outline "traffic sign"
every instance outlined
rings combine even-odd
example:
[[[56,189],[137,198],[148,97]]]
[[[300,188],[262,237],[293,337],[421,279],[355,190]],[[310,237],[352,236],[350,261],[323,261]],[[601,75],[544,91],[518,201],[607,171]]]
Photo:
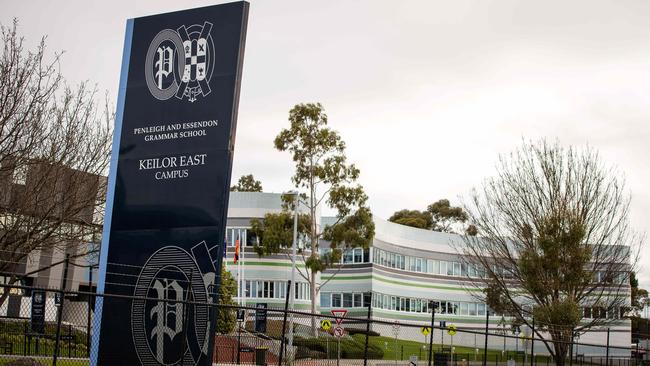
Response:
[[[327,319],[323,319],[322,321],[321,319],[321,328],[326,331],[330,330],[332,327],[332,325],[331,320]]]
[[[396,337],[398,336],[400,328],[400,325],[398,321],[395,321],[392,326],[392,329],[395,336]]]
[[[333,334],[334,332],[334,336],[339,338],[343,336],[344,334],[344,329],[339,325],[337,325],[334,329]]]
[[[446,328],[446,321],[440,321],[440,327],[442,328]]]
[[[331,310],[332,315],[336,317],[336,321],[337,325],[340,325],[342,323],[343,319],[346,315],[348,311],[345,309],[338,309],[334,310]]]
[[[409,358],[409,366],[417,366],[418,364],[418,356],[414,355],[411,355]]]
[[[245,317],[245,309],[238,309],[237,312],[237,321],[242,322],[244,321]]]
[[[421,333],[425,336],[429,335],[431,333],[431,329],[432,328],[424,326],[426,327],[421,327]]]
[[[457,326],[452,324],[447,327],[447,333],[452,336],[454,336],[457,332]]]
[[[55,302],[55,306],[60,306],[62,302],[63,294],[59,292],[55,292],[55,298],[54,296]]]

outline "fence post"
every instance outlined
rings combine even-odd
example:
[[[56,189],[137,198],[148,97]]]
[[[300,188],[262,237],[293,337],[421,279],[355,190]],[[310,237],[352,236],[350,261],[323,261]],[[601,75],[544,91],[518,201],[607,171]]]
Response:
[[[23,355],[26,356],[27,354],[27,343],[28,335],[27,337],[28,328],[28,324],[26,321],[24,324],[23,347]]]
[[[367,366],[368,352],[369,339],[370,323],[371,319],[372,303],[372,297],[371,293],[368,297],[369,297],[368,302],[367,316],[366,333],[365,339],[364,354],[364,366]]]
[[[87,343],[87,356],[90,357],[90,353],[91,345],[90,347],[91,339],[91,334],[90,336],[91,328],[91,312],[92,314],[91,308],[93,296],[89,294],[93,292],[92,277],[93,269],[92,263],[89,268],[89,285],[90,289],[89,290],[87,310],[87,325],[86,323],[87,331],[86,339]]]
[[[428,366],[432,366],[432,347],[434,330],[435,314],[435,307],[433,306],[434,302],[432,301],[428,304],[430,304],[429,309],[430,307],[432,315],[431,318],[431,332],[429,336],[429,349],[428,362]]]
[[[489,319],[489,308],[488,310],[486,305],[486,314],[485,333],[484,351],[483,366],[487,366],[487,359],[488,339]]]
[[[68,326],[68,356],[70,359],[71,355],[71,348],[72,332],[72,326],[70,323]]]
[[[610,337],[610,328],[607,328],[606,353],[606,366],[609,366],[609,355]]]
[[[286,329],[287,315],[291,290],[291,286],[292,284],[290,279],[287,283],[287,289],[286,294],[284,311],[282,327],[282,331],[281,342],[280,346],[278,362],[278,366],[281,366],[283,358],[285,346],[285,337]],[[293,334],[293,328],[292,331]]]
[[[574,341],[574,333],[572,330],[570,346],[569,351],[569,358],[570,356],[569,365],[572,366],[573,366],[573,359]]]
[[[237,349],[237,354],[236,358],[237,364],[238,366],[240,364],[241,344],[241,338],[242,322],[238,321],[238,330]],[[243,322],[245,326],[245,321],[246,317],[244,314],[244,320]],[[245,309],[244,312],[246,311]]]
[[[535,329],[535,321],[533,316],[532,321],[531,341],[531,357],[530,366],[534,366],[534,360],[535,356],[534,351]]]
[[[52,366],[56,366],[57,362],[60,342],[61,324],[62,320],[62,312],[64,305],[65,301],[64,296],[67,276],[68,272],[69,262],[69,254],[66,254],[64,265],[64,269],[63,276],[61,280],[61,286],[59,292],[61,299],[61,303],[57,310],[57,322],[55,343],[53,359],[52,360]]]

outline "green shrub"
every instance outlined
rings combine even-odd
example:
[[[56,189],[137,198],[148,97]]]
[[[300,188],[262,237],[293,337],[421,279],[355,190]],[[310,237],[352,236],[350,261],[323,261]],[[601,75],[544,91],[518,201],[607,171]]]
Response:
[[[378,332],[371,330],[367,332],[365,331],[367,330],[363,329],[350,328],[345,330],[351,335],[360,334],[365,335],[366,333],[370,336],[380,336],[380,334]]]
[[[337,358],[337,342],[336,338],[329,338],[321,337],[319,338],[295,338],[294,343],[298,348],[296,358],[303,358],[307,357],[312,358],[326,358],[329,347],[329,358]],[[340,346],[341,358],[348,359],[361,359],[364,357],[365,337],[358,339],[360,337],[343,337],[340,341]],[[368,344],[368,357],[374,359],[379,359],[383,358],[383,350],[376,345]]]

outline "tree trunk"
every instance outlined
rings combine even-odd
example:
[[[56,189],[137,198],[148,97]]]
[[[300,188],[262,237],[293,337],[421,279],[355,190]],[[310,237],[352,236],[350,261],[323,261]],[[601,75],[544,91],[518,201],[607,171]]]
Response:
[[[569,341],[563,331],[557,332],[550,332],[552,339],[555,352],[554,359],[556,366],[564,366],[566,363],[566,358],[568,353],[569,345],[567,342]]]
[[[312,271],[310,280],[311,282],[310,286],[311,298],[311,313],[316,314],[317,289],[316,282],[316,275],[317,275],[316,271]],[[311,318],[311,324],[313,336],[316,337],[318,336],[318,329],[316,320],[316,316],[312,315]]]

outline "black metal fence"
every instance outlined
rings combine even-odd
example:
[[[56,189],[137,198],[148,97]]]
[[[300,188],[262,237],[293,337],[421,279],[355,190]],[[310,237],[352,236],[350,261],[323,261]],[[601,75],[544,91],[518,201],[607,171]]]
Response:
[[[373,308],[367,307],[365,316],[349,317],[342,313],[328,314],[315,314],[287,310],[286,306],[278,308],[243,307],[202,303],[214,310],[218,320],[212,356],[214,364],[283,364],[336,366],[351,365],[488,366],[598,365],[609,366],[627,366],[650,365],[645,348],[639,343],[632,345],[629,332],[611,332],[607,329],[601,329],[598,338],[605,342],[588,342],[579,340],[590,338],[585,336],[570,343],[567,357],[559,362],[550,356],[543,339],[524,334],[515,335],[498,329],[486,322],[468,326],[456,326],[433,321],[424,322],[383,320],[372,313]],[[30,312],[22,311],[18,317],[0,317],[0,365],[89,365],[94,358],[92,325],[95,299],[114,295],[42,289],[29,287],[0,285],[4,291],[19,291]],[[198,304],[191,301],[177,301],[148,298],[177,309],[190,309]],[[117,351],[111,359],[119,365],[120,355]],[[119,296],[127,301],[144,300],[140,298]],[[181,365],[182,357],[177,362],[167,361],[161,364]],[[174,336],[186,337],[187,326],[180,333]],[[610,341],[615,339],[620,346],[612,346]],[[185,317],[186,310],[175,315]],[[186,351],[180,348],[176,353],[181,355]],[[650,338],[642,334],[636,338]]]

